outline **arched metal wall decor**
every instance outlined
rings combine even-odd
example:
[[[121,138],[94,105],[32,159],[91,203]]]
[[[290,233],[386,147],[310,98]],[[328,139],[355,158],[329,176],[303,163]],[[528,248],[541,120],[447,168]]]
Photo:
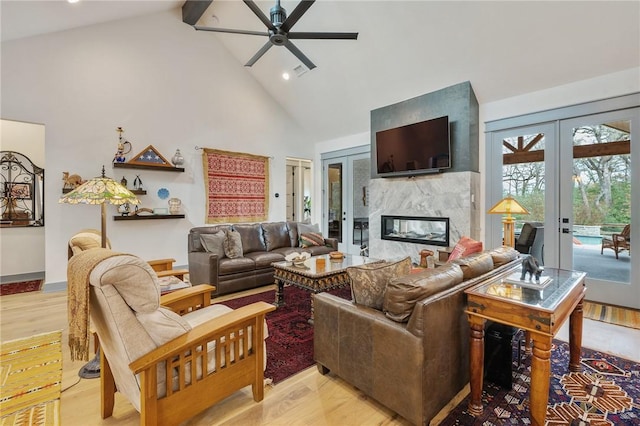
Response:
[[[0,202],[1,214],[0,218],[3,227],[12,226],[44,226],[44,169],[36,165],[26,155],[13,151],[0,151],[0,191],[1,197]]]

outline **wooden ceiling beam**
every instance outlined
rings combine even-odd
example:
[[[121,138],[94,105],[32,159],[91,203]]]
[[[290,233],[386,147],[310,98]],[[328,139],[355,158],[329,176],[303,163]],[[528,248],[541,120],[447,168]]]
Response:
[[[195,25],[210,5],[213,0],[186,0],[182,7],[182,18],[183,22],[189,25]]]
[[[573,151],[573,159],[601,156],[630,154],[630,141],[618,141],[613,142],[598,144],[582,145],[574,146]],[[505,165],[538,162],[544,161],[544,150],[537,150],[533,151],[525,151],[503,154],[503,164]]]

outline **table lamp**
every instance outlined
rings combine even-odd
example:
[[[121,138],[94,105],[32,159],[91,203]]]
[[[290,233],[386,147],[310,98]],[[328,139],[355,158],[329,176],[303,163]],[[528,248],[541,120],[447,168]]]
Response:
[[[509,195],[508,195],[493,206],[488,212],[490,214],[507,214],[502,220],[503,226],[503,238],[504,240],[503,245],[511,247],[515,247],[515,219],[510,214],[530,214],[527,210]]]

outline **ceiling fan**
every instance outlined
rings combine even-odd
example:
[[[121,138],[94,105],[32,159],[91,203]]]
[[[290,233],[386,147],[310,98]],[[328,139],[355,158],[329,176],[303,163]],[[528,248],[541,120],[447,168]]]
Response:
[[[206,27],[194,25],[195,30],[229,33],[264,36],[270,37],[267,43],[244,65],[250,67],[256,63],[273,45],[278,46],[284,46],[300,60],[310,70],[317,66],[299,50],[291,41],[297,39],[345,39],[356,40],[359,33],[335,32],[290,32],[291,29],[308,9],[312,6],[315,0],[302,0],[288,17],[286,11],[280,4],[280,0],[276,0],[275,6],[270,9],[270,19],[260,10],[253,0],[242,0],[259,19],[264,23],[268,30],[267,32]]]

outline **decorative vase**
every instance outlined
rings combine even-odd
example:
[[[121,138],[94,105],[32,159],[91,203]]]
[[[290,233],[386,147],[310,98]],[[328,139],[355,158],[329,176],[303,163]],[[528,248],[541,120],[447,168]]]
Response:
[[[171,160],[175,167],[176,166],[177,167],[183,165],[184,163],[184,159],[179,149],[177,149],[174,155]]]
[[[177,198],[170,198],[168,202],[169,206],[169,210],[170,214],[179,214],[180,212],[181,204],[181,200]]]

